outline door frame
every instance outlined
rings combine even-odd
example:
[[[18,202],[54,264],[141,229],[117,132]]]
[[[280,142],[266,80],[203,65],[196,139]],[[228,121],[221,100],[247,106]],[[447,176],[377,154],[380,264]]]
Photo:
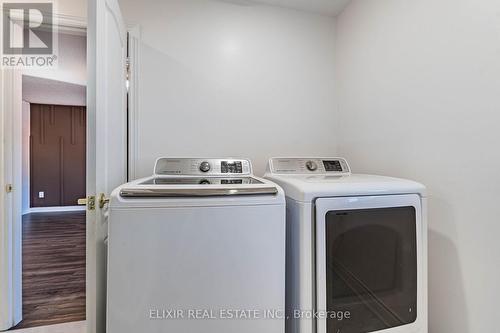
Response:
[[[22,201],[21,187],[22,179],[22,155],[20,150],[22,137],[22,113],[21,74],[19,70],[9,69],[0,69],[0,127],[3,134],[3,141],[0,145],[0,213],[0,243],[2,247],[0,251],[0,313],[5,314],[0,320],[0,330],[7,329],[22,321],[22,264],[21,260],[22,252],[22,225],[21,221]],[[10,190],[6,187],[10,185]],[[5,270],[1,268],[9,267]]]
[[[426,231],[425,206],[423,200],[418,194],[403,194],[399,195],[366,196],[362,197],[343,197],[323,198],[317,199],[315,204],[316,246],[315,250],[316,264],[316,310],[321,312],[327,311],[326,294],[326,215],[329,211],[371,209],[399,207],[415,207],[417,256],[417,318],[415,322],[403,326],[380,330],[380,332],[401,333],[409,331],[416,332],[426,326],[427,318],[426,296],[427,291],[426,280],[427,269],[426,252],[426,240],[425,229]],[[326,333],[326,319],[318,316],[316,330],[319,333]]]
[[[135,24],[136,25],[127,26],[128,52],[127,51],[128,59],[128,98],[127,102],[128,114],[128,180],[131,181],[138,178],[137,167],[139,144],[138,140],[139,126],[139,117],[138,113],[139,107],[139,88],[138,79],[140,75],[140,56],[141,30],[140,26]]]

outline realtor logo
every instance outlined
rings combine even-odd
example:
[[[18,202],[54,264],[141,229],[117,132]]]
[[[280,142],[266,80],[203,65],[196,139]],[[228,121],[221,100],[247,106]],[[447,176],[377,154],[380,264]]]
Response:
[[[54,67],[57,58],[54,51],[56,35],[54,29],[53,3],[49,2],[26,3],[22,2],[2,2],[2,58],[1,65],[7,67]]]

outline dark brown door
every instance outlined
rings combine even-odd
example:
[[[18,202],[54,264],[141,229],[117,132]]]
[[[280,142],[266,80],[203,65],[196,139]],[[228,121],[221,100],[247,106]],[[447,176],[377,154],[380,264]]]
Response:
[[[30,207],[72,206],[77,204],[77,199],[85,197],[86,193],[85,183],[86,171],[86,108],[79,106],[68,106],[31,104],[30,109],[31,122],[30,127],[31,132],[30,141],[30,190],[31,194]]]

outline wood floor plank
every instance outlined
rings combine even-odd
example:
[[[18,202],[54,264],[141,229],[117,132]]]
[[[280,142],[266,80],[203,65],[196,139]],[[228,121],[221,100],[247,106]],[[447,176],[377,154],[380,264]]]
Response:
[[[85,257],[86,235],[85,212],[77,212],[45,213],[31,213],[23,216],[23,268],[23,320],[15,329],[25,328],[85,320]]]

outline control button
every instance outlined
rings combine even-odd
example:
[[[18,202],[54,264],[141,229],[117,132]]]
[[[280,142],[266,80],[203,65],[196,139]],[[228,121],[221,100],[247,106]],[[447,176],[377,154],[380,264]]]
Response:
[[[211,167],[209,163],[210,162],[205,161],[200,164],[199,169],[200,171],[205,173],[209,171],[210,171]]]
[[[199,180],[199,184],[202,185],[207,185],[211,184],[210,180],[206,179],[202,179],[200,182]]]
[[[306,168],[310,171],[316,171],[318,168],[317,164],[313,161],[310,161],[306,162]]]

